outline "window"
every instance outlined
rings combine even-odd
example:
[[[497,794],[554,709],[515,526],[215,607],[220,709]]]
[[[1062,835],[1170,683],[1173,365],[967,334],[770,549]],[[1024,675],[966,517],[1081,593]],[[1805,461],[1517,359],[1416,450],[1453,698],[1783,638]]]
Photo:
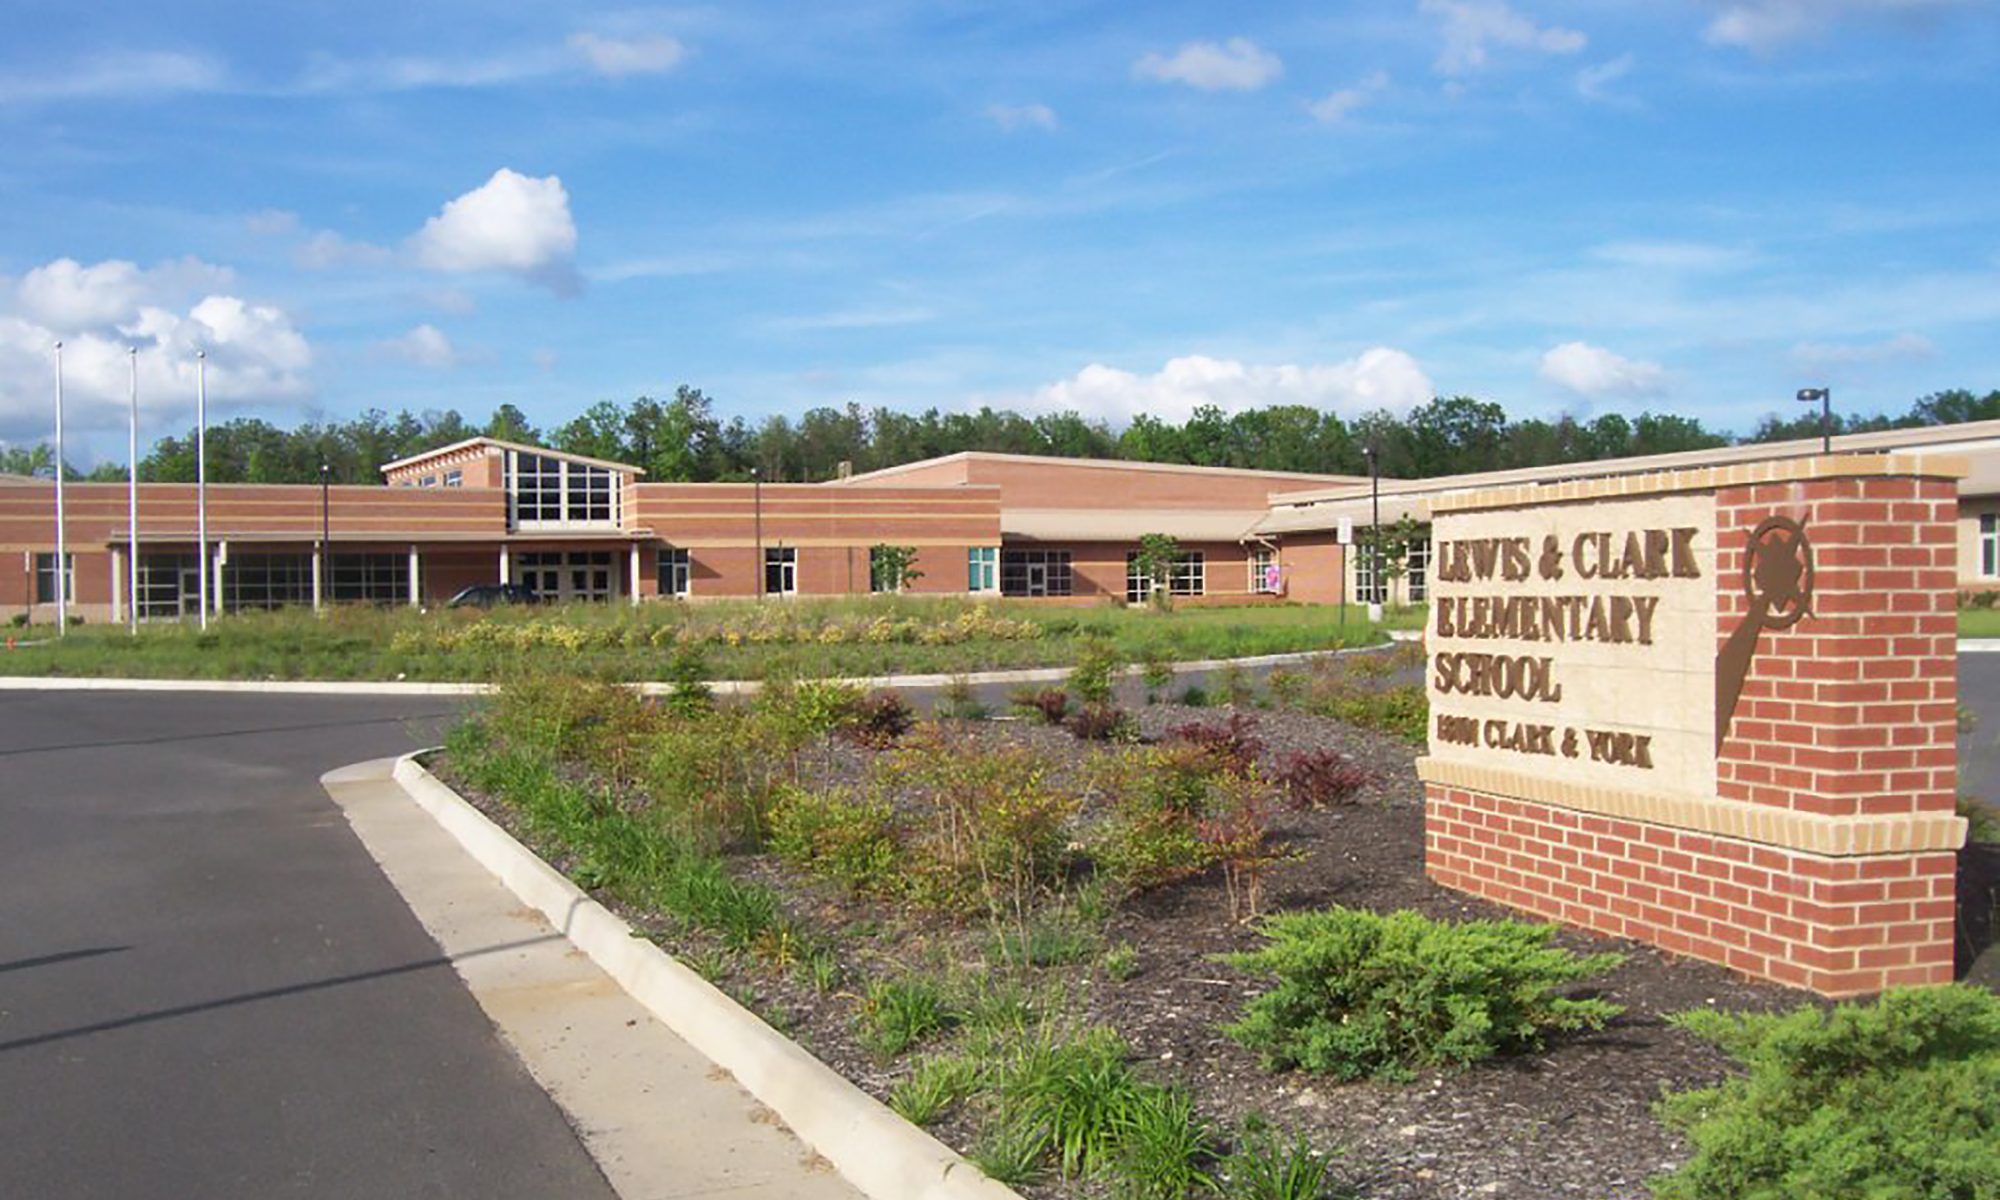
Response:
[[[1008,596],[1068,596],[1072,594],[1073,582],[1071,552],[1052,550],[1002,550],[1000,565],[1000,592]]]
[[[765,552],[765,575],[764,590],[766,594],[781,595],[795,594],[797,589],[797,551],[793,548],[767,548]]]
[[[306,554],[245,554],[231,556],[222,573],[222,599],[224,608],[231,611],[254,609],[274,609],[290,604],[307,604],[311,603],[312,557]]]
[[[448,488],[459,488],[463,486],[463,469],[453,469],[445,472],[443,478],[443,487]]]
[[[1374,556],[1369,546],[1357,541],[1350,549],[1355,552],[1355,602],[1363,604],[1378,604],[1387,602],[1386,588],[1379,585],[1374,572]]]
[[[968,549],[968,592],[994,592],[999,590],[999,560],[1000,552],[998,547],[973,547]]]
[[[199,561],[195,554],[140,553],[138,567],[137,605],[141,619],[175,619],[198,614],[200,584]]]
[[[1176,556],[1168,580],[1169,594],[1176,596],[1200,596],[1205,592],[1205,552],[1193,551]],[[1135,551],[1127,553],[1127,602],[1136,604],[1145,601],[1151,593],[1153,581],[1139,571],[1139,554]]]
[[[1427,536],[1423,540],[1411,542],[1406,569],[1406,595],[1409,603],[1421,603],[1427,599],[1428,568],[1430,560],[1431,546]]]
[[[1979,517],[1980,570],[1981,576],[1992,577],[2000,576],[2000,513],[1983,513]]]
[[[664,596],[685,596],[690,594],[690,572],[691,562],[688,549],[661,549],[658,555],[658,581],[659,593]]]
[[[875,546],[870,548],[869,574],[870,578],[870,591],[874,593],[894,592],[900,590],[891,579],[891,570],[888,560],[890,548],[885,546]]]
[[[427,489],[436,488],[438,485],[438,477],[435,475],[426,475],[421,478],[418,485],[421,488]]]
[[[507,462],[507,479],[515,527],[542,525],[613,525],[619,520],[621,474],[608,468],[573,462],[545,455],[509,451]]]
[[[51,553],[36,553],[35,558],[35,574],[36,604],[53,604],[58,603],[55,566],[55,555]],[[76,602],[74,553],[66,553],[65,558],[64,598],[72,603]]]
[[[510,578],[530,588],[545,602],[589,601],[604,602],[612,599],[615,567],[613,554],[609,551],[520,552],[514,556],[514,569]]]
[[[1256,548],[1251,550],[1247,564],[1248,574],[1248,590],[1254,594],[1278,594],[1281,590],[1281,573],[1275,552],[1269,548]]]
[[[408,558],[406,554],[386,553],[333,554],[329,561],[328,600],[335,603],[369,603],[385,605],[406,603],[409,597]]]

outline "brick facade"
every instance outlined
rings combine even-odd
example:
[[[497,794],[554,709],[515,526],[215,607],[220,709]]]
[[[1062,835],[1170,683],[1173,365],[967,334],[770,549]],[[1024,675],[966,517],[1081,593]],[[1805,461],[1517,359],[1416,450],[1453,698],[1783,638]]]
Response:
[[[1736,479],[1724,472],[1681,473],[1656,485],[1681,492],[1708,483],[1716,505],[1717,650],[1746,621],[1745,558],[1750,532],[1774,515],[1801,522],[1813,547],[1812,599],[1808,613],[1790,628],[1763,631],[1716,763],[1716,796],[1657,798],[1524,780],[1512,790],[1501,772],[1487,791],[1476,769],[1427,768],[1426,865],[1434,880],[1517,909],[1728,966],[1746,974],[1837,996],[1871,993],[1892,985],[1947,983],[1953,978],[1956,850],[1964,825],[1956,815],[1955,481],[1896,472],[1894,464],[1835,459],[1782,479]],[[1640,492],[1626,480],[1615,496]]]

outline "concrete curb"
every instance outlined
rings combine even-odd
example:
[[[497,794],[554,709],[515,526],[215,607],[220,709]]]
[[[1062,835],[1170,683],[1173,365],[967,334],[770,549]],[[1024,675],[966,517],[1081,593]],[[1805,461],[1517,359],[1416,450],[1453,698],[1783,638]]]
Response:
[[[877,1200],[1017,1200],[1017,1193],[985,1177],[977,1168],[775,1031],[606,909],[436,778],[409,755],[398,760],[391,778],[525,904],[539,911],[579,949],[674,1033],[734,1077],[859,1190]]]
[[[353,696],[472,696],[493,694],[496,684],[471,682],[148,679],[132,678],[0,675],[0,691],[87,691],[227,693]],[[975,672],[846,677],[835,681],[873,688],[939,688],[961,679],[973,686],[1018,683],[1059,682],[1070,674],[1072,667],[1062,666]],[[1374,652],[1422,636],[1411,631],[1394,631],[1391,643],[1375,646],[1279,653],[1230,659],[1194,660],[1171,664],[1175,674],[1299,664],[1323,657]],[[717,695],[751,695],[762,689],[761,680],[719,680],[707,685]],[[635,685],[645,695],[664,695],[672,689],[668,683],[646,682]],[[1144,668],[1133,666],[1125,668],[1126,677],[1137,677]]]
[[[1957,652],[1962,653],[2000,653],[2000,638],[1960,638],[1957,643]]]

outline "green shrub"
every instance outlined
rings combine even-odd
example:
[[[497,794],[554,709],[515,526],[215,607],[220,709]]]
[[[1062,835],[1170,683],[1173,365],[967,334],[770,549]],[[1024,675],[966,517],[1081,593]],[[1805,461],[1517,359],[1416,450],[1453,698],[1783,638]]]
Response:
[[[1098,869],[1125,891],[1140,891],[1170,883],[1204,870],[1216,860],[1201,836],[1200,823],[1208,814],[1220,763],[1199,746],[1136,747],[1104,760],[1095,772],[1094,785],[1104,797],[1110,813],[1089,838],[1090,854]]]
[[[1123,663],[1112,641],[1107,638],[1092,638],[1083,644],[1067,681],[1067,690],[1082,706],[1111,705],[1115,699],[1115,685]]]
[[[1429,717],[1428,699],[1423,688],[1411,685],[1400,685],[1378,689],[1360,687],[1319,699],[1307,706],[1323,715],[1359,726],[1380,730],[1421,746],[1427,741]]]
[[[644,756],[636,768],[635,781],[662,818],[710,850],[742,844],[754,844],[761,836],[775,789],[787,782],[788,744],[781,723],[766,713],[725,707],[699,716],[670,719],[651,732],[644,742]]]
[[[977,1063],[968,1058],[954,1055],[925,1058],[919,1062],[907,1077],[891,1090],[888,1103],[893,1110],[914,1124],[925,1127],[934,1124],[975,1092],[981,1081],[981,1071]]]
[[[902,979],[878,982],[870,987],[860,1013],[860,1040],[870,1049],[884,1056],[898,1055],[957,1022],[957,1014],[949,1007],[944,987],[932,980],[919,975]]]
[[[1269,1069],[1301,1068],[1347,1080],[1365,1077],[1406,1078],[1416,1068],[1460,1067],[1501,1053],[1537,1047],[1548,1030],[1597,1029],[1622,1009],[1606,1000],[1559,997],[1554,989],[1604,972],[1621,960],[1615,953],[1578,956],[1549,945],[1555,927],[1509,921],[1437,922],[1409,910],[1383,915],[1351,908],[1273,916],[1260,927],[1269,944],[1255,951],[1222,956],[1233,967],[1276,979],[1274,987],[1248,1004],[1243,1019],[1224,1028],[1227,1035],[1259,1053]]]
[[[1215,1153],[1213,1128],[1196,1114],[1191,1096],[1180,1088],[1144,1087],[1138,1096],[1117,1115],[1114,1193],[1140,1200],[1181,1200],[1196,1189],[1211,1190],[1215,1183],[1204,1169]]]
[[[1111,1030],[1099,1029],[1071,1039],[1045,1036],[1023,1048],[1016,1060],[1007,1065],[999,1087],[1005,1125],[1038,1132],[1043,1145],[1052,1150],[1065,1177],[1074,1178],[1109,1166],[1121,1127],[1132,1119],[1133,1107],[1144,1099],[1144,1086],[1129,1067],[1127,1046]]]
[[[768,685],[759,698],[759,707],[773,716],[788,732],[801,741],[833,732],[854,722],[864,697],[862,689],[854,685],[832,680],[803,680],[795,682]]]
[[[791,787],[780,792],[770,811],[770,848],[781,857],[813,873],[839,882],[855,893],[891,894],[898,884],[899,841],[894,809],[887,799],[842,790],[814,791]]]
[[[1707,1010],[1678,1015],[1675,1024],[1714,1042],[1743,1064],[1745,1072],[1716,1087],[1681,1093],[1662,1102],[1662,1116],[1686,1133],[1696,1152],[1691,1162],[1652,1184],[1659,1200],[1817,1200],[1822,1197],[1866,1197],[1872,1200],[1992,1200],[2000,1195],[2000,998],[1974,986],[1891,990],[1872,1003],[1800,1008],[1789,1013],[1729,1016]]]
[[[1241,1200],[1319,1200],[1326,1195],[1331,1161],[1314,1151],[1305,1137],[1300,1135],[1288,1142],[1280,1142],[1267,1131],[1246,1134],[1222,1165],[1221,1174],[1228,1187],[1228,1194]]]
[[[707,680],[708,664],[706,657],[699,647],[691,645],[677,646],[669,660],[666,676],[671,688],[664,705],[671,711],[684,716],[699,716],[713,708],[713,696]]]
[[[1066,858],[1066,827],[1081,799],[1048,779],[1044,759],[1021,747],[988,748],[951,741],[933,725],[913,735],[875,764],[873,782],[903,800],[907,850],[905,883],[913,900],[928,907],[963,912],[983,909],[988,916],[1023,927],[1036,899],[1061,879]]]
[[[1967,840],[1972,843],[1989,843],[2000,842],[2000,812],[1984,800],[1962,794],[1957,798],[1957,814],[1967,819]]]

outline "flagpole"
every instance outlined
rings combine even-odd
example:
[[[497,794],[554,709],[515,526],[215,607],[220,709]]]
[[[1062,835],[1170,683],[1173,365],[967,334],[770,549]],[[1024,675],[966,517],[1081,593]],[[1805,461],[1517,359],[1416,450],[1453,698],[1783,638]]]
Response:
[[[54,347],[56,395],[55,448],[55,547],[54,574],[58,632],[59,636],[66,634],[67,621],[68,585],[65,515],[64,454],[64,411],[62,356],[63,342],[57,341]]]
[[[136,637],[139,625],[139,564],[138,449],[138,386],[137,347],[129,347],[128,351],[130,366],[130,388],[128,452],[129,456],[128,483],[128,573],[127,601],[130,630]]]
[[[210,607],[210,573],[206,502],[206,417],[205,350],[197,350],[197,359],[197,516],[200,574],[198,595],[200,604],[199,628],[205,631],[208,627]]]

